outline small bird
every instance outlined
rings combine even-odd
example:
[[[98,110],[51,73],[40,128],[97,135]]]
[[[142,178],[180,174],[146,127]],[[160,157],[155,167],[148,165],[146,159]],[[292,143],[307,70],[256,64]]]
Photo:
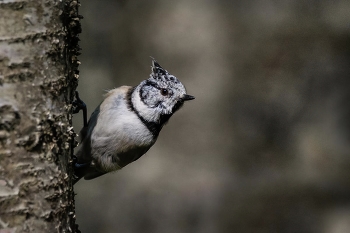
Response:
[[[92,114],[88,122],[86,116],[86,105],[79,97],[78,93],[76,93],[76,101],[73,102],[73,113],[84,110],[84,126],[80,132],[81,142],[80,147],[74,158],[74,171],[73,184],[83,177],[87,180],[95,178],[107,173],[121,169],[128,164],[137,160],[149,150],[155,143],[162,128],[168,121],[173,114],[182,107],[185,101],[194,100],[193,96],[187,94],[184,85],[173,75],[161,67],[157,61],[153,58],[152,65],[152,72],[149,78],[143,81],[138,85],[134,87],[128,86],[123,86],[110,90],[105,96],[105,98]]]

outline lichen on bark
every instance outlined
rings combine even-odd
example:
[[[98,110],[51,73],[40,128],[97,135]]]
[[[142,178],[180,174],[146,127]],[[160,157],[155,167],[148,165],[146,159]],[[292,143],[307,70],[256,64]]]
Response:
[[[0,231],[13,232],[78,232],[75,222],[74,197],[73,189],[70,177],[72,173],[71,157],[75,143],[74,138],[75,134],[72,128],[71,104],[79,75],[78,68],[79,62],[77,58],[79,54],[78,35],[81,31],[78,12],[79,1],[63,0],[32,0],[28,1],[14,0],[0,1],[0,156]]]

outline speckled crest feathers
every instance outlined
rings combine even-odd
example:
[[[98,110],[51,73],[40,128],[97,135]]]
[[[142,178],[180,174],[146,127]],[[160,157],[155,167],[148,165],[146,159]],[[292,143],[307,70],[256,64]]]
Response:
[[[155,81],[170,82],[177,84],[179,83],[179,80],[173,75],[172,75],[166,70],[153,58],[152,59],[152,72],[150,75],[150,79],[154,79]]]

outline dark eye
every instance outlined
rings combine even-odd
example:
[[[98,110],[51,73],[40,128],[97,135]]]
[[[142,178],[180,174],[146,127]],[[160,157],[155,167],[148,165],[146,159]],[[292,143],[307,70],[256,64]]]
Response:
[[[164,88],[163,87],[160,91],[163,96],[164,96],[168,95],[168,90]]]

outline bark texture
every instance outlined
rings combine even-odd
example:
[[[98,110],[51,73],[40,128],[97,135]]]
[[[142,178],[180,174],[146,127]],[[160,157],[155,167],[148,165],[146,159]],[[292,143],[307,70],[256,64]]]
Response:
[[[0,5],[0,178],[0,232],[77,232],[75,225],[74,195],[71,180],[71,157],[74,145],[74,138],[75,134],[72,128],[71,104],[77,83],[79,62],[77,58],[79,51],[77,34],[81,32],[78,11],[79,2],[67,0],[1,0]]]

